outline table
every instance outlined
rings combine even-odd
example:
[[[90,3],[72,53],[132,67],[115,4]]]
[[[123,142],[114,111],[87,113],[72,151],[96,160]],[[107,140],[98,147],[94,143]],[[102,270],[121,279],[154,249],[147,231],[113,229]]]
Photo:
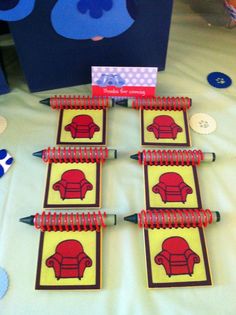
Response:
[[[236,187],[235,165],[236,161],[235,125],[236,109],[235,35],[236,29],[229,30],[220,22],[222,17],[214,12],[209,23],[209,9],[207,14],[196,12],[192,1],[176,0],[174,10],[170,39],[166,71],[159,74],[157,95],[180,95],[192,97],[193,104],[189,114],[204,112],[214,117],[217,122],[217,130],[211,135],[201,135],[191,131],[193,147],[217,153],[216,163],[203,164],[198,171],[203,207],[221,211],[222,221],[206,229],[206,237],[214,287],[202,287],[148,290],[145,269],[143,233],[135,226],[123,221],[124,216],[141,210],[144,206],[142,168],[128,157],[140,150],[139,112],[117,107],[109,111],[108,142],[110,148],[117,148],[119,153],[118,160],[105,163],[103,176],[102,208],[118,214],[118,225],[107,229],[104,234],[103,247],[103,290],[96,292],[78,292],[38,291],[34,290],[39,239],[39,233],[31,227],[19,223],[19,218],[29,215],[41,210],[43,201],[46,167],[39,159],[32,157],[32,152],[55,144],[57,124],[57,114],[45,106],[39,105],[38,101],[52,94],[90,94],[92,88],[88,85],[32,94],[28,90],[13,54],[9,53],[7,67],[10,77],[11,93],[0,97],[0,114],[8,119],[8,128],[0,137],[0,147],[9,149],[15,159],[15,164],[5,176],[0,179],[0,266],[6,269],[10,278],[10,286],[6,295],[0,302],[0,311],[1,315],[22,314],[41,315],[44,311],[48,314],[136,314],[221,314],[234,315],[236,311],[236,302],[235,298],[236,280],[235,266],[236,256],[235,246],[236,234],[235,224],[236,219],[234,186]],[[206,80],[207,74],[213,71],[225,72],[233,81],[231,88],[220,90],[211,87]]]

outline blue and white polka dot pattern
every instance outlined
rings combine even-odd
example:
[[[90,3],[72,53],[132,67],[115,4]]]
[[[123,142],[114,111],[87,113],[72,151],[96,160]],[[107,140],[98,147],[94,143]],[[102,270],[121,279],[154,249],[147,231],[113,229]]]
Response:
[[[13,159],[11,155],[7,152],[8,151],[4,149],[0,149],[0,178],[6,173],[12,164],[13,163]]]
[[[0,299],[3,298],[6,293],[8,289],[9,283],[8,276],[6,272],[3,268],[0,267]]]
[[[92,85],[97,85],[102,86],[99,84],[99,80],[101,80],[102,75],[104,75],[109,78],[109,76],[114,75],[121,77],[125,82],[125,86],[129,86],[133,87],[134,86],[155,87],[157,82],[157,68],[153,67],[99,67],[93,66],[92,69]],[[109,84],[105,85],[109,87]]]

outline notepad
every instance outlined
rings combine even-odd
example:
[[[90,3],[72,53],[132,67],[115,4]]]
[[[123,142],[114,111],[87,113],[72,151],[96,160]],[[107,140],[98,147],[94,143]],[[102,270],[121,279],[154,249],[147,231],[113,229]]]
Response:
[[[197,286],[212,285],[211,277],[203,229],[198,227],[196,228],[149,229],[144,231],[147,274],[148,284],[148,288],[174,287],[191,286]]]
[[[207,226],[208,222],[212,223],[212,214],[208,211],[203,211],[202,209],[199,186],[197,176],[196,167],[205,161],[212,162],[215,158],[214,154],[208,153],[204,153],[200,150],[144,150],[138,153],[138,157],[139,163],[144,165],[145,195],[147,212],[143,213],[144,217],[143,220],[145,229],[144,234],[146,257],[146,261],[148,284],[149,288],[161,287],[190,286],[207,285],[211,285],[211,278],[203,230],[201,226]]]
[[[106,145],[106,118],[107,116],[106,109],[70,109],[66,110],[60,110],[57,137],[57,144],[62,145],[97,145],[102,146]]]
[[[145,190],[145,194],[146,204],[147,209],[168,208],[201,208],[201,202],[199,186],[196,167],[194,166],[166,166],[144,165]]]
[[[188,121],[187,112],[183,111],[168,111],[164,112],[159,110],[141,110],[141,141],[142,145],[154,146],[157,145],[186,146],[190,146],[190,138],[189,125]]]
[[[95,231],[65,232],[42,232],[40,238],[36,283],[35,288],[39,290],[74,290],[97,289],[101,289],[101,248],[102,232],[94,230]]]
[[[48,165],[44,202],[43,207],[47,209],[56,208],[64,209],[77,208],[77,209],[84,208],[92,208],[96,209],[101,207],[101,189],[102,165],[107,158],[116,158],[116,150],[108,150],[107,148],[87,147],[58,147],[54,148],[49,148],[43,151],[43,159]]]
[[[196,167],[199,165],[202,159],[204,160],[203,154],[200,150],[198,151],[185,150],[181,151],[172,150],[142,150],[143,154],[144,174],[145,200],[147,209],[171,208],[172,209],[185,208],[189,209],[200,208],[202,207],[201,199]]]
[[[55,163],[49,164],[47,175],[45,197],[44,204],[44,208],[99,208],[101,205],[100,193],[101,195],[101,169],[102,167],[100,163],[91,163]]]
[[[149,288],[180,287],[187,286],[203,286],[212,284],[211,275],[208,258],[204,234],[204,230],[210,225],[220,221],[220,215],[219,211],[213,212],[208,209],[156,209],[154,210],[142,210],[141,212],[125,217],[125,221],[136,223],[140,228],[144,228],[144,237],[146,262],[147,282]]]
[[[141,144],[151,146],[159,145],[166,146],[164,145],[173,146],[190,146],[191,144],[189,126],[187,111],[190,107],[191,103],[186,101],[186,98],[162,98],[161,101],[157,98],[149,100],[143,100],[142,110],[140,111],[141,123]]]

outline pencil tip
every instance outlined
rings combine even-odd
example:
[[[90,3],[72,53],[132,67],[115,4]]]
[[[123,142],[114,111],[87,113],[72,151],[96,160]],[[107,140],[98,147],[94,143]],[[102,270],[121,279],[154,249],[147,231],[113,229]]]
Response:
[[[33,156],[41,158],[42,156],[42,151],[38,151],[36,152],[35,152],[32,154]]]
[[[136,160],[138,160],[138,154],[133,154],[135,155],[131,155],[130,158]]]
[[[116,100],[115,99],[115,104],[123,107],[127,107],[128,105],[128,101],[129,100],[125,99],[118,100],[120,99]]]
[[[44,105],[50,106],[50,98],[46,98],[48,99],[41,100],[40,103]]]
[[[138,222],[137,218],[137,214],[132,214],[134,215],[131,215],[124,217],[124,220],[129,222],[136,223]]]
[[[29,217],[20,218],[19,221],[26,224],[33,225],[34,223],[34,216],[27,216]]]
[[[221,220],[221,216],[219,212],[217,210],[216,213],[216,217],[217,217],[216,221],[219,222]]]

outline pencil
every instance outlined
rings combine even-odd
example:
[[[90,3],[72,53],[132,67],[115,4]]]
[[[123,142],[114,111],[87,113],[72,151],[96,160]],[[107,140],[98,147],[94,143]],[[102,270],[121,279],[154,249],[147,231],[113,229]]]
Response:
[[[216,154],[213,152],[202,152],[199,150],[144,150],[135,154],[131,155],[130,158],[134,160],[138,160],[140,163],[145,162],[152,162],[158,164],[173,163],[177,164],[179,161],[179,164],[184,163],[189,164],[193,162],[194,163],[198,164],[199,161],[204,162],[215,162],[216,158]]]
[[[18,221],[33,226],[37,229],[39,229],[44,232],[45,231],[74,231],[92,229],[96,228],[116,225],[116,214],[106,214],[106,212],[101,213],[100,211],[96,212],[89,212],[69,213],[47,212],[49,213],[42,212],[42,214],[31,215],[27,217],[22,218]]]
[[[111,160],[112,159],[117,159],[117,149],[109,149],[105,147],[50,147],[33,153],[32,155],[36,157],[41,158],[46,162],[51,162],[51,161],[55,162],[82,161],[104,161],[107,159]]]
[[[191,98],[187,97],[162,97],[156,96],[158,97],[144,97],[132,99],[118,100],[114,103],[123,107],[131,108],[139,110],[140,109],[150,109],[177,110],[185,110],[191,107],[192,103],[192,102]]]
[[[91,109],[102,109],[112,107],[114,107],[115,103],[115,100],[107,97],[98,96],[93,97],[89,96],[77,96],[67,95],[63,96],[59,95],[58,96],[54,96],[40,101],[41,104],[49,106],[53,109],[84,109],[82,108]]]
[[[209,209],[205,210],[201,209],[159,209],[157,210],[144,210],[137,214],[138,213],[128,216],[124,217],[124,220],[133,223],[137,224],[141,227],[148,228],[159,228],[196,227],[200,227],[204,226],[205,227],[209,224],[221,221],[220,220],[220,213],[217,211],[210,211]]]

